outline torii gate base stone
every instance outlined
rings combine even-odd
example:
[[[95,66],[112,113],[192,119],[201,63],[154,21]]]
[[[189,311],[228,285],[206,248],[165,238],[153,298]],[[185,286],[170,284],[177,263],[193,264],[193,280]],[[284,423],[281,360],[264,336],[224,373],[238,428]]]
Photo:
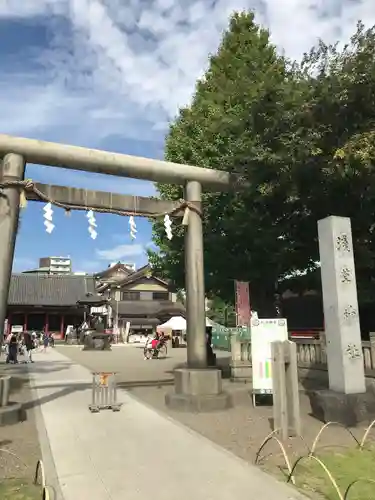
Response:
[[[324,310],[326,347],[329,381],[329,389],[309,392],[312,412],[315,417],[326,422],[337,422],[348,427],[353,427],[360,423],[373,421],[375,417],[375,384],[366,383],[358,308],[357,292],[352,239],[351,223],[349,218],[332,216],[318,221],[319,244],[321,267],[321,275]]]

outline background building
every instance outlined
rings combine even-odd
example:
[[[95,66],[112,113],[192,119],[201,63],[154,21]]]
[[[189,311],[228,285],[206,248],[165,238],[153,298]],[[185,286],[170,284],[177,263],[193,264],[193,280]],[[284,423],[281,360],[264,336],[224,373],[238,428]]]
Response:
[[[125,328],[126,324],[130,323],[130,333],[145,333],[149,332],[173,316],[185,315],[185,307],[177,299],[176,290],[172,284],[155,275],[149,264],[135,271],[131,271],[125,264],[118,263],[95,275],[97,292],[110,300],[112,321],[122,332]]]
[[[44,257],[39,259],[39,267],[34,269],[23,271],[24,274],[30,274],[53,275],[68,275],[72,274],[77,275],[86,275],[89,273],[77,272],[72,272],[72,262],[70,257]]]
[[[22,326],[23,330],[33,330],[49,332],[57,338],[63,338],[67,325],[75,325],[83,322],[85,309],[78,302],[88,302],[88,299],[97,300],[95,279],[91,276],[61,275],[33,273],[12,274],[8,299],[7,317],[9,332],[12,326]]]
[[[117,264],[121,264],[124,268],[129,270],[130,271],[134,272],[136,271],[136,267],[135,263],[127,263],[119,261],[117,262],[113,262],[109,264],[108,268],[111,268],[117,265]]]
[[[70,257],[55,256],[51,256],[49,257],[44,257],[39,259],[39,268],[47,268],[49,274],[71,274],[72,270],[72,262]]]
[[[148,265],[134,271],[127,265],[119,262],[94,275],[90,275],[61,272],[58,268],[68,264],[59,263],[58,258],[50,257],[52,266],[45,266],[39,269],[53,269],[44,272],[37,269],[33,271],[12,274],[8,302],[7,315],[8,331],[14,326],[18,326],[25,330],[37,330],[50,332],[57,338],[63,338],[67,325],[75,325],[82,322],[86,311],[106,316],[112,326],[117,326],[122,334],[129,323],[131,333],[147,333],[173,316],[185,315],[185,306],[177,300],[177,295],[173,284],[158,277]]]

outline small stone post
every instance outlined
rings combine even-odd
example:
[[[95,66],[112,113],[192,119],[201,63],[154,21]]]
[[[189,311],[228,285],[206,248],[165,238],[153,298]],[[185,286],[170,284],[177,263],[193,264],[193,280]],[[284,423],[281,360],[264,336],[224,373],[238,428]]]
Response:
[[[371,361],[371,369],[374,370],[375,370],[375,332],[370,332],[369,336],[370,340]]]
[[[239,341],[238,335],[233,333],[230,337],[231,351],[231,356],[232,362],[238,362],[242,361],[242,351],[241,344]]]
[[[9,401],[10,387],[10,376],[5,376],[0,378],[0,408],[4,408],[8,405]]]
[[[298,376],[297,355],[296,343],[289,341],[277,341],[271,343],[272,361],[273,400],[274,429],[280,431],[283,440],[287,440],[288,436],[301,436],[301,424],[299,394]]]
[[[319,336],[320,344],[320,361],[317,361],[323,364],[325,364],[327,363],[326,344],[326,335],[325,331],[321,331]]]

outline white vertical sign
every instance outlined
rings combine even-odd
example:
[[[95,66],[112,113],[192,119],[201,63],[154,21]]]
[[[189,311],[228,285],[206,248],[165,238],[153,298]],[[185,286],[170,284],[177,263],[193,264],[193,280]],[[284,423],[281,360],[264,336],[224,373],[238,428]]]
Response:
[[[271,343],[275,341],[283,341],[288,340],[287,320],[283,318],[269,319],[262,319],[252,318],[251,323],[251,343],[252,365],[253,394],[272,394],[273,387],[272,380],[272,364]]]
[[[122,333],[122,340],[125,344],[126,343],[129,341],[130,325],[130,322],[127,321],[126,324],[125,328],[125,332]]]

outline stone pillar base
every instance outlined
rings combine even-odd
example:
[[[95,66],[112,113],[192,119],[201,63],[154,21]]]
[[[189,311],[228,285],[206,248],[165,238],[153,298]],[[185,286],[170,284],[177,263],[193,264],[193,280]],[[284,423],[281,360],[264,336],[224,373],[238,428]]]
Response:
[[[26,420],[26,412],[21,404],[17,403],[10,403],[4,407],[0,407],[0,426],[12,425]]]
[[[85,338],[84,344],[83,351],[97,350],[106,351],[110,351],[112,350],[108,335],[101,335],[91,336],[87,335]]]
[[[332,391],[328,389],[308,391],[312,413],[313,416],[323,422],[337,422],[347,427],[354,427],[362,423],[366,423],[375,420],[375,393],[370,389],[366,393],[356,394],[346,394]]]
[[[79,343],[79,339],[76,337],[69,337],[66,343],[68,345],[78,345]]]
[[[167,394],[165,398],[166,405],[171,409],[179,411],[192,412],[207,412],[223,410],[231,407],[232,403],[230,395],[222,390],[221,370],[209,368],[205,369],[182,368],[174,370],[175,382],[175,392]]]
[[[251,381],[252,379],[252,366],[249,362],[237,361],[233,361],[230,366],[231,372],[231,377],[232,381],[239,381],[244,382],[246,383]]]

